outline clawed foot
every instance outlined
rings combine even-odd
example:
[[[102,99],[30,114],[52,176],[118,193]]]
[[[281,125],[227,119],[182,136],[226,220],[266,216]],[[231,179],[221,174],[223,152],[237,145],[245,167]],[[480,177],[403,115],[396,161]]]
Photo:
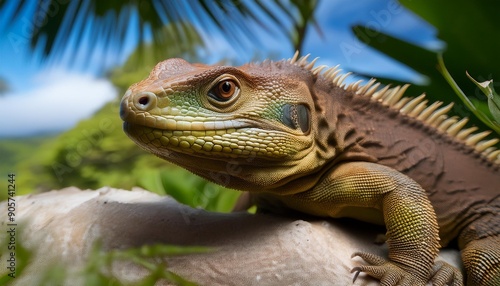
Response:
[[[402,285],[407,286],[420,285],[424,286],[427,281],[415,275],[404,270],[398,265],[379,256],[363,252],[357,252],[352,255],[352,258],[358,256],[360,257],[371,265],[365,265],[353,268],[351,272],[356,272],[353,280],[353,284],[361,271],[371,276],[380,280],[381,285],[389,286],[396,285]]]
[[[432,272],[432,276],[431,280],[434,285],[446,285],[459,286],[463,285],[463,276],[461,272],[456,268],[442,261],[435,262]]]
[[[353,284],[361,271],[371,276],[380,280],[381,285],[387,286],[398,285],[408,286],[415,285],[426,285],[429,279],[403,269],[402,265],[388,260],[373,254],[362,252],[357,252],[352,255],[352,257],[358,256],[366,261],[369,265],[358,266],[352,269],[351,272],[355,272]],[[448,285],[459,286],[463,285],[462,274],[454,267],[449,265],[444,262],[439,261],[434,265],[430,280],[432,281],[433,285],[440,286]]]

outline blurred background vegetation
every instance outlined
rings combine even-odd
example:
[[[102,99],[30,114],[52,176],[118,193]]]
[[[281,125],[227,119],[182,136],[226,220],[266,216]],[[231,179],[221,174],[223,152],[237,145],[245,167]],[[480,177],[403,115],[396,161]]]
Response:
[[[244,53],[253,52],[257,61],[273,56],[271,52],[259,51],[259,43],[253,38],[249,23],[257,24],[258,28],[286,35],[289,47],[300,50],[311,28],[322,34],[322,28],[315,18],[319,1],[284,0],[264,1],[217,0],[159,1],[155,6],[149,1],[53,1],[61,9],[52,18],[45,12],[46,24],[33,32],[30,41],[31,48],[43,49],[44,60],[50,61],[67,52],[70,39],[75,40],[71,33],[78,35],[87,24],[93,26],[90,36],[106,50],[105,55],[112,56],[121,49],[128,24],[127,20],[133,8],[138,11],[138,32],[147,27],[151,30],[151,41],[140,32],[136,48],[123,65],[106,72],[106,76],[118,90],[118,98],[103,107],[90,118],[82,121],[71,130],[55,135],[0,140],[0,174],[17,173],[18,195],[76,186],[82,189],[95,189],[105,186],[127,189],[138,186],[160,194],[168,194],[185,204],[217,211],[229,211],[239,193],[207,182],[140,149],[123,133],[118,112],[118,103],[128,86],[146,77],[156,63],[169,57],[181,57],[194,62],[203,60],[199,55],[217,47],[207,46],[200,34],[209,32],[198,29],[216,29]],[[437,0],[423,0],[417,1],[401,0],[400,3],[437,28],[439,38],[445,42],[444,59],[450,72],[477,108],[488,115],[487,99],[465,76],[465,69],[473,76],[482,75],[484,80],[500,76],[500,67],[498,60],[500,23],[496,17],[500,11],[500,3],[495,1]],[[426,76],[426,81],[412,86],[409,93],[416,95],[425,91],[432,100],[459,101],[438,70],[437,51],[432,51],[368,26],[358,25],[351,27],[353,33],[364,43]],[[29,2],[19,1],[12,13],[2,16],[14,22]],[[472,116],[463,104],[456,104],[453,112],[460,116]],[[0,96],[9,89],[8,83],[0,78]],[[395,75],[381,78],[384,83],[399,83]],[[473,124],[486,128],[481,121],[473,118]],[[360,76],[369,77],[374,75],[359,71]],[[6,192],[0,192],[0,199],[6,199]],[[32,12],[35,16],[42,7],[37,7]],[[9,1],[0,1],[1,9]],[[64,21],[68,15],[76,21]],[[229,65],[235,63],[230,59],[225,59]],[[193,20],[203,25],[192,25]],[[323,33],[323,37],[331,36]]]

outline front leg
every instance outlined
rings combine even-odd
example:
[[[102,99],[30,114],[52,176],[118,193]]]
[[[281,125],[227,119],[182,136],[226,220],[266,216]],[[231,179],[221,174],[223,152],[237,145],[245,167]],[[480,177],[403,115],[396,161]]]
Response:
[[[462,251],[462,259],[467,272],[467,285],[476,286],[476,285],[491,286],[500,285],[500,235],[491,236],[469,242],[466,247]]]
[[[375,163],[359,162],[351,162],[338,165],[314,188],[306,192],[282,198],[289,207],[315,215],[338,217],[350,217],[365,220],[372,220],[374,209],[378,210],[387,228],[387,241],[389,248],[389,261],[369,253],[354,253],[372,265],[359,266],[355,270],[364,272],[380,280],[382,285],[424,285],[431,279],[437,285],[443,285],[449,283],[456,285],[462,285],[461,274],[457,269],[445,264],[433,269],[434,261],[438,253],[439,243],[438,227],[435,212],[424,190],[414,181],[405,175],[393,169]]]
[[[479,211],[475,212],[475,220],[471,223],[460,233],[458,242],[462,252],[462,260],[467,273],[467,285],[475,286],[478,285],[491,286],[500,285],[500,211],[498,203],[492,202],[491,204],[483,208]]]

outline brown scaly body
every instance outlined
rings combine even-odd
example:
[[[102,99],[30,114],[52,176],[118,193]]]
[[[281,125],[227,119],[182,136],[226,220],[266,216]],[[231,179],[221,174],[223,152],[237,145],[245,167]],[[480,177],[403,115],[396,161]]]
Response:
[[[462,285],[461,272],[443,263],[434,264],[440,241],[443,246],[458,238],[470,285],[497,285],[500,281],[500,151],[493,147],[499,139],[483,140],[489,132],[473,134],[474,129],[463,129],[466,121],[446,115],[452,105],[440,107],[440,103],[428,104],[423,95],[414,99],[402,97],[408,86],[378,89],[379,85],[373,80],[362,86],[358,83],[343,85],[346,75],[338,75],[340,70],[334,68],[321,72],[325,67],[314,68],[314,62],[296,56],[290,60],[234,67],[193,65],[177,58],[158,63],[148,79],[132,86],[122,100],[121,114],[126,132],[138,145],[207,179],[237,189],[251,192],[258,204],[271,208],[283,206],[318,216],[349,217],[386,225],[389,248],[389,261],[367,253],[356,253],[371,264],[354,268],[379,279],[387,285],[423,285],[430,280],[439,285],[447,284]]]

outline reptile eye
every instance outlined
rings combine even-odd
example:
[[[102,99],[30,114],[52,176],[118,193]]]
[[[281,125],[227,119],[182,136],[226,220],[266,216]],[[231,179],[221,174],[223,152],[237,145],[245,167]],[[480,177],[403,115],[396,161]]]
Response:
[[[208,93],[209,96],[219,102],[224,102],[228,101],[237,95],[238,95],[239,91],[239,87],[235,81],[231,79],[226,79],[219,81]]]

